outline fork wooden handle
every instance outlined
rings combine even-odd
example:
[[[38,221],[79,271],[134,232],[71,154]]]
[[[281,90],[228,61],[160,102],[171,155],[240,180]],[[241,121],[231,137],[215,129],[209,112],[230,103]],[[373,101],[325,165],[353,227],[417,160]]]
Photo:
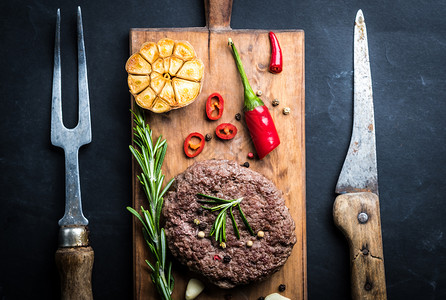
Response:
[[[61,281],[61,300],[89,300],[93,299],[92,287],[91,280],[92,270],[94,259],[94,250],[89,246],[85,247],[81,247],[59,248],[56,252],[55,256],[56,264],[58,268]]]
[[[59,247],[55,255],[55,260],[59,271],[61,284],[61,300],[92,300],[93,298],[91,281],[94,258],[94,252],[92,248],[89,244],[89,232],[87,226],[62,226],[59,231]]]
[[[379,201],[377,194],[367,192],[362,193],[349,193],[338,196],[335,201],[333,209],[333,214],[335,223],[344,234],[348,241],[350,250],[351,277],[352,299],[358,299],[383,300],[387,299],[386,290],[385,276],[380,216]]]

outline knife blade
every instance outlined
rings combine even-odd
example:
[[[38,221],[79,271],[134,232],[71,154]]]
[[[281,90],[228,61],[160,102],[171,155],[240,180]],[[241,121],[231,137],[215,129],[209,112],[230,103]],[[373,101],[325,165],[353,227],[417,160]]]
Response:
[[[354,29],[354,105],[353,126],[351,139],[347,154],[336,187],[335,192],[340,195],[336,197],[333,208],[333,215],[336,226],[343,232],[348,241],[350,250],[351,284],[352,299],[386,299],[386,289],[379,202],[375,131],[372,84],[366,26],[362,10],[358,10],[356,17]]]

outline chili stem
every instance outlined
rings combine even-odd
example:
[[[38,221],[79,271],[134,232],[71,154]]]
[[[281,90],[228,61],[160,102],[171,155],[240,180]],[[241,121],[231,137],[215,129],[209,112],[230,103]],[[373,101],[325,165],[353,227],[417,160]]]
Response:
[[[256,96],[250,85],[245,72],[238,52],[231,38],[229,38],[228,43],[231,47],[236,64],[241,77],[242,83],[244,87],[244,109],[250,111],[254,109],[259,106],[263,106],[264,104],[262,100]]]

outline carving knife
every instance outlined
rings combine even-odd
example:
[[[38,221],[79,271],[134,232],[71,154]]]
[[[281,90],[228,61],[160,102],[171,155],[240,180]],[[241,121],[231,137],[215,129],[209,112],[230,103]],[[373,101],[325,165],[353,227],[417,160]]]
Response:
[[[350,252],[351,282],[352,299],[373,299],[377,300],[386,299],[386,289],[379,202],[374,114],[371,75],[366,28],[363,12],[359,10],[356,16],[354,30],[354,106],[353,127],[350,145],[336,186],[336,193],[340,194],[334,202],[333,215],[336,226],[343,232],[349,244]]]

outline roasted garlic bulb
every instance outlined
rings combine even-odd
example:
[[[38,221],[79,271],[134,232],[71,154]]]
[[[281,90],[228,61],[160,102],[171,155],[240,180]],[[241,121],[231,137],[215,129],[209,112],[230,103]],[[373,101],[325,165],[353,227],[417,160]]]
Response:
[[[193,102],[197,97],[201,91],[204,68],[203,62],[198,58],[192,45],[186,41],[176,41],[166,38],[157,42],[159,43],[150,42],[144,43],[141,47],[138,53],[133,54],[128,60],[125,67],[128,74],[128,85],[131,93],[134,97],[137,104],[141,107],[152,111],[156,113],[160,113],[186,106]]]

